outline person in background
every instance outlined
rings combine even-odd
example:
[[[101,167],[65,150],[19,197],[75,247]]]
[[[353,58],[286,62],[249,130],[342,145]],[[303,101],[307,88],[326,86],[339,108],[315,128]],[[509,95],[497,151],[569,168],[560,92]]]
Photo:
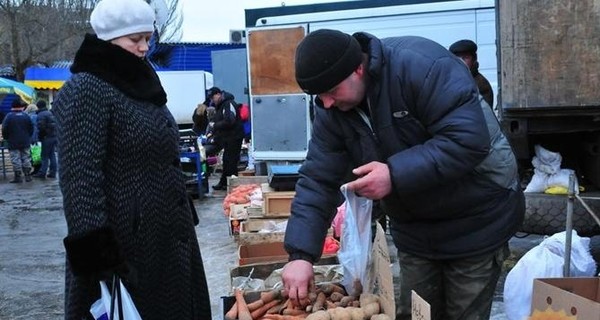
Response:
[[[180,162],[178,126],[166,105],[167,98],[156,72],[145,58],[154,29],[155,11],[144,0],[100,0],[92,11],[90,21],[95,34],[86,34],[70,69],[72,76],[61,89],[51,107],[57,122],[60,188],[62,192],[67,231],[64,241],[66,252],[65,300],[65,319],[90,319],[90,307],[100,296],[99,280],[110,280],[115,273],[121,277],[143,319],[211,319],[210,301],[202,259]]]
[[[452,44],[449,48],[450,51],[462,59],[469,69],[472,75],[475,80],[480,93],[489,106],[493,109],[494,96],[492,88],[489,81],[479,72],[479,63],[477,59],[477,45],[473,41],[464,39],[466,40],[460,40]]]
[[[23,182],[23,174],[27,182],[31,181],[32,179],[30,174],[32,170],[30,149],[32,136],[34,131],[32,120],[24,111],[27,104],[22,101],[19,96],[11,103],[11,110],[2,121],[2,137],[6,140],[14,173],[14,178],[9,183],[19,183]]]
[[[197,105],[192,116],[193,126],[192,130],[199,136],[205,134],[209,122],[207,112],[208,105],[208,101],[206,101]]]
[[[218,184],[211,187],[215,190],[225,190],[227,187],[227,177],[238,174],[238,166],[244,133],[242,122],[239,114],[238,105],[234,100],[233,95],[216,87],[212,87],[207,92],[207,97],[215,107],[215,113],[212,121],[210,122],[208,131],[212,130],[214,137],[214,142],[216,145],[216,150],[223,150],[223,164],[222,173]]]
[[[325,236],[338,207],[344,201],[339,187],[346,182],[349,190],[367,198],[378,201],[389,218],[389,228],[398,253],[400,275],[397,319],[411,319],[411,289],[431,304],[432,320],[489,319],[492,300],[503,262],[509,253],[508,242],[522,222],[525,209],[523,193],[519,187],[516,160],[493,112],[480,97],[472,77],[462,61],[434,41],[419,37],[409,36],[380,39],[363,31],[350,35],[335,30],[321,29],[308,34],[298,45],[295,56],[295,78],[305,93],[317,96],[312,134],[305,162],[301,166],[284,241],[289,260],[282,273],[283,288],[294,304],[305,304],[314,280],[313,265],[321,256]]]
[[[25,109],[25,113],[30,117],[33,125],[34,131],[31,138],[31,146],[30,150],[32,158],[32,170],[31,175],[35,177],[41,166],[41,162],[34,161],[36,148],[39,148],[40,151],[42,147],[37,145],[38,141],[37,113],[38,107],[34,104],[29,104]]]
[[[31,143],[32,145],[37,143],[38,141],[38,136],[37,119],[37,115],[38,107],[34,104],[29,104],[25,109],[24,111],[30,118],[32,122],[34,129],[33,133],[31,137]]]
[[[57,137],[56,134],[56,119],[52,112],[47,109],[47,104],[43,99],[37,102],[38,111],[37,114],[37,125],[39,132],[39,138],[42,144],[41,151],[41,166],[38,172],[33,176],[41,179],[52,178],[56,178],[57,170],[58,168],[56,154]]]

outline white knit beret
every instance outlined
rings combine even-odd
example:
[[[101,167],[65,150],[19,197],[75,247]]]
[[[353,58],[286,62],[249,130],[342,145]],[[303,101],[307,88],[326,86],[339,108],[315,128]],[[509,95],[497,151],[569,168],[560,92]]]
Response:
[[[110,40],[131,34],[145,32],[154,32],[155,13],[153,9],[149,4],[142,0],[101,0],[96,6],[91,14],[90,21],[93,29],[99,39],[106,40]]]

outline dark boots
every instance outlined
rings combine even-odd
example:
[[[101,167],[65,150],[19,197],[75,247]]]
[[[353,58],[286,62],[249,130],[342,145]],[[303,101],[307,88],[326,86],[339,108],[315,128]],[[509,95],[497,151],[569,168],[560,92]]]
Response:
[[[9,182],[11,183],[21,183],[23,182],[22,175],[21,171],[15,171],[14,174],[14,179]]]
[[[26,182],[30,182],[32,181],[31,170],[32,172],[31,168],[24,168],[25,180]]]

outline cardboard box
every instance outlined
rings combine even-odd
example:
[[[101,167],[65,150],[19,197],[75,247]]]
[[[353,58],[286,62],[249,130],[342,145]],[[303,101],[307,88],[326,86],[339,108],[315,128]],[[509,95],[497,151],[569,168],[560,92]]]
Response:
[[[249,219],[242,222],[240,232],[237,240],[239,245],[248,245],[273,242],[284,242],[285,231],[259,232],[260,231],[281,223],[287,221],[287,219]]]
[[[247,219],[248,219],[249,215],[248,216],[247,208],[251,205],[248,203],[246,204],[231,204],[230,207],[230,213],[229,215],[230,219],[242,220]]]
[[[281,191],[279,192],[271,192],[263,193],[263,210],[264,216],[269,217],[285,217],[290,215],[291,209],[291,204],[296,192],[291,191]]]
[[[256,244],[244,245],[240,245],[238,250],[239,264],[240,266],[250,264],[264,262],[288,261],[288,255],[284,248],[283,242],[281,240],[280,242],[260,243]]]
[[[532,304],[532,314],[542,315],[549,319],[551,313],[563,312],[568,316],[574,316],[578,319],[587,320],[600,320],[600,278],[596,277],[586,278],[553,278],[535,279],[534,282]]]
[[[260,186],[263,183],[267,183],[268,181],[268,177],[266,176],[244,176],[236,177],[232,176],[227,178],[227,193],[230,193],[232,189],[240,185],[247,184],[255,184]]]
[[[237,277],[247,277],[252,271],[252,278],[264,280],[268,278],[272,273],[274,271],[278,269],[282,269],[288,261],[286,259],[285,261],[271,262],[266,262],[243,265],[236,267],[230,269],[230,286],[232,280]],[[339,263],[336,255],[324,255],[319,261],[315,263],[315,266],[330,265],[338,265]]]
[[[249,233],[250,232],[257,232],[274,226],[279,225],[287,221],[284,217],[280,219],[249,219],[243,222],[241,232]]]
[[[238,236],[240,232],[241,228],[241,223],[246,220],[244,219],[239,219],[231,218],[230,216],[229,223],[229,235],[232,236]]]

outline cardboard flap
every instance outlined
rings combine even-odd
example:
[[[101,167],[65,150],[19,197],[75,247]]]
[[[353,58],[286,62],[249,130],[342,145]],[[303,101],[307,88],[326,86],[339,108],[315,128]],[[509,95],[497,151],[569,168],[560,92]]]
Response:
[[[411,320],[431,320],[431,308],[429,303],[428,303],[413,290],[411,290]]]
[[[392,319],[396,318],[395,302],[393,278],[391,266],[391,262],[389,254],[387,240],[381,224],[377,223],[377,229],[372,248],[370,265],[369,268],[368,282],[365,291],[379,295],[382,311]]]
[[[532,314],[549,316],[554,313],[563,312],[568,316],[575,316],[579,319],[594,320],[600,320],[600,303],[599,298],[596,293],[599,291],[599,278],[548,278],[544,279],[535,279],[534,282],[532,304]]]

